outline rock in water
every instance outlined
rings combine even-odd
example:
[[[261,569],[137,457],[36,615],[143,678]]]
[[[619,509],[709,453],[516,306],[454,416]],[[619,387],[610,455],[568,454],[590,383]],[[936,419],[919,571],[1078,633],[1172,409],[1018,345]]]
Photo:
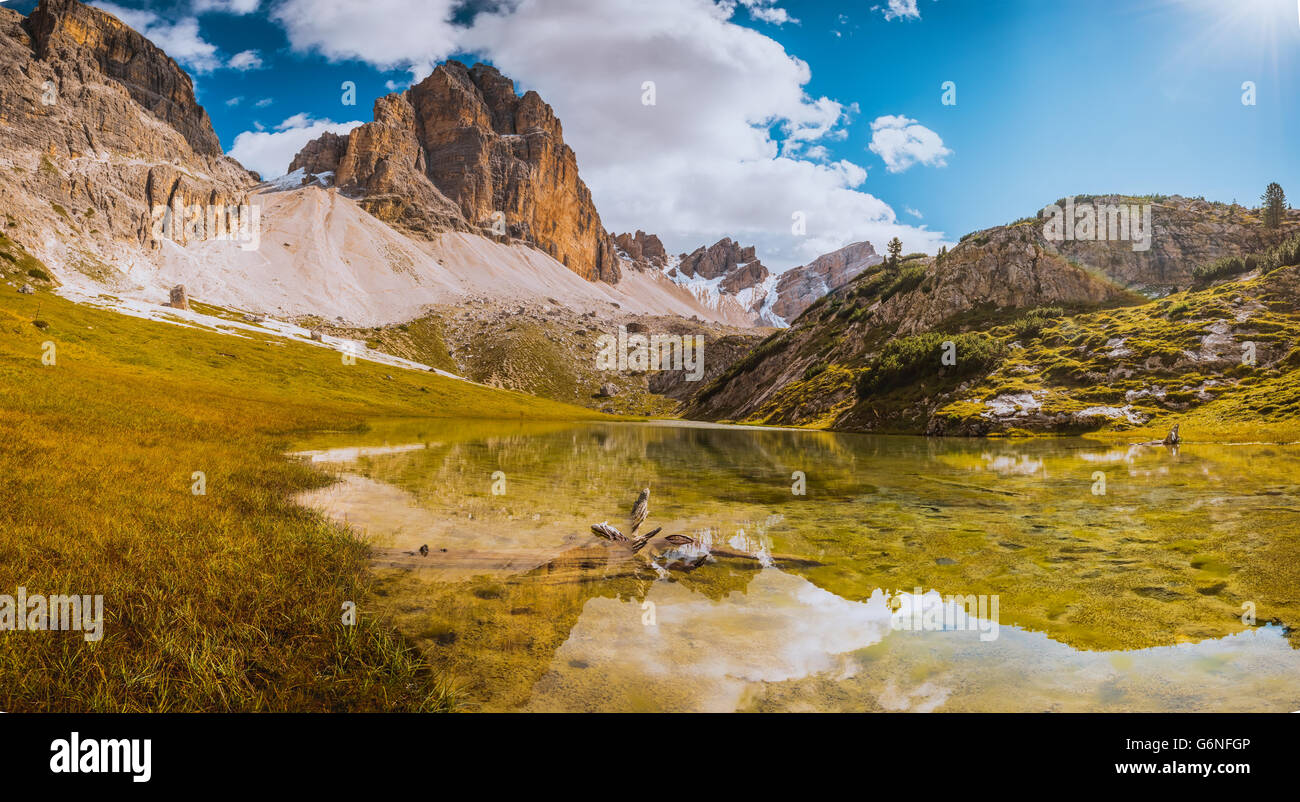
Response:
[[[186,289],[183,285],[176,285],[171,289],[169,302],[166,305],[173,308],[184,310],[190,310]]]
[[[1166,436],[1162,442],[1167,446],[1175,446],[1180,444],[1181,440],[1179,432],[1180,424],[1175,424]]]

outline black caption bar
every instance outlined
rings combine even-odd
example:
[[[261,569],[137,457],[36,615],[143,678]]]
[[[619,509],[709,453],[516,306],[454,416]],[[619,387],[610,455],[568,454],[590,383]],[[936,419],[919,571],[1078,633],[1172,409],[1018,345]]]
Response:
[[[476,778],[497,784],[524,783],[578,772],[586,784],[607,770],[613,780],[636,767],[699,773],[698,781],[758,782],[774,766],[824,780],[921,772],[926,786],[997,782],[999,788],[1036,787],[1045,779],[1079,787],[1182,787],[1189,782],[1235,788],[1293,778],[1295,720],[1282,715],[927,715],[633,716],[197,714],[187,715],[9,715],[0,715],[0,736],[7,748],[0,779],[58,789],[109,787],[131,795],[154,790],[225,789],[237,790],[379,788],[395,777],[457,783]]]

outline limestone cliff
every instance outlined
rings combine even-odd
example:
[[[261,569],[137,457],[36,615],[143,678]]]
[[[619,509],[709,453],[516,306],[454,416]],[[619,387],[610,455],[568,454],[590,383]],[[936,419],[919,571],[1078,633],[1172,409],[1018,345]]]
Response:
[[[786,322],[793,321],[809,306],[830,291],[846,284],[870,267],[880,263],[882,259],[876,252],[870,242],[857,242],[818,257],[806,265],[794,268],[781,274],[776,285],[776,297],[771,310]]]
[[[343,137],[322,138],[306,146],[289,167],[316,173],[333,171],[340,190],[356,197],[377,217],[426,234],[453,229],[498,233],[534,244],[584,278],[614,283],[620,277],[620,262],[613,239],[602,226],[589,190],[579,176],[575,153],[564,142],[560,120],[535,91],[517,95],[512,81],[487,64],[471,67],[449,60],[407,91],[381,98],[375,103],[374,120]]]
[[[108,283],[114,281],[113,257],[123,247],[157,246],[150,214],[156,205],[241,204],[256,180],[235,161],[225,157],[205,111],[196,103],[190,78],[169,56],[110,14],[71,0],[43,0],[28,18],[0,8],[0,193],[7,233],[42,257],[50,266],[89,270]]]

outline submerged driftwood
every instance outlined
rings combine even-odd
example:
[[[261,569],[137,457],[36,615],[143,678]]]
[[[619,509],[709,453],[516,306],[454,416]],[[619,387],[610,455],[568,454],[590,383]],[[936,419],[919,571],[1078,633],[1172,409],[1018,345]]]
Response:
[[[650,492],[650,488],[647,487],[643,489],[634,503],[631,514],[631,533],[635,534],[640,525],[646,520],[649,511],[648,504]]]

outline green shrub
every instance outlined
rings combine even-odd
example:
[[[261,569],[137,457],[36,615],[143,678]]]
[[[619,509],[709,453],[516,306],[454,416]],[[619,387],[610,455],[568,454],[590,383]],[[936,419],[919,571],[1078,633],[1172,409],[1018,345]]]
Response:
[[[1060,307],[1039,307],[1031,310],[1022,317],[1011,324],[1014,333],[1017,338],[1033,339],[1039,336],[1050,321],[1064,316],[1064,310]]]
[[[1264,269],[1269,270],[1285,266],[1300,265],[1300,235],[1296,235],[1269,251],[1265,260]]]
[[[859,396],[864,397],[894,389],[927,377],[941,377],[954,379],[988,371],[1000,361],[1006,349],[1001,342],[983,333],[975,332],[952,335],[935,332],[930,332],[892,340],[888,343],[860,376],[857,388]],[[945,342],[952,342],[955,348],[955,365],[942,365]]]
[[[1258,266],[1258,260],[1253,256],[1242,257],[1238,256],[1227,256],[1206,264],[1200,265],[1193,269],[1193,278],[1199,283],[1207,283],[1218,279],[1241,274],[1249,271]]]
[[[925,265],[914,265],[902,268],[895,279],[881,294],[882,300],[887,299],[897,294],[908,292],[920,285],[925,277]]]

